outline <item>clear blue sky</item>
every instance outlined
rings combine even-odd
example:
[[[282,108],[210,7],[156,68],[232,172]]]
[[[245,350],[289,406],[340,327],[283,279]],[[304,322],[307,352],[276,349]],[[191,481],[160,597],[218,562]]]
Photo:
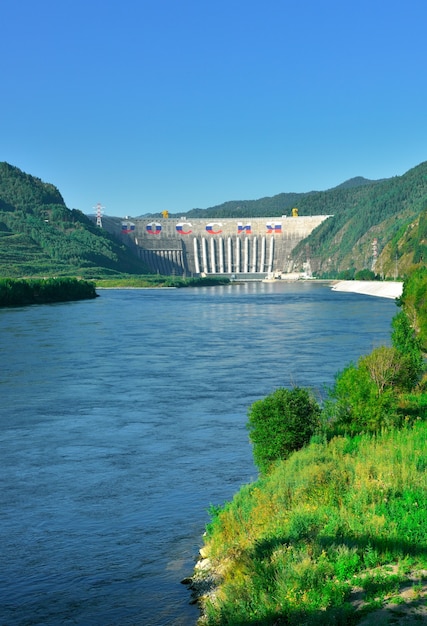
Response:
[[[400,175],[427,159],[427,0],[167,0],[10,0],[1,4],[0,159],[57,186],[69,207],[88,213],[100,201],[109,215],[136,215],[164,210],[181,213],[195,207],[205,208],[230,200],[254,199],[281,193],[328,189],[356,175],[374,179]]]

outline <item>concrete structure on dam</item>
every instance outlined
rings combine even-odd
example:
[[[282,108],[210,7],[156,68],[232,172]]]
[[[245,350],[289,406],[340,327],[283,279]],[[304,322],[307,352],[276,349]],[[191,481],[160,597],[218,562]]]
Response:
[[[130,218],[122,219],[103,216],[102,227],[117,236],[139,256],[151,271],[166,275],[179,275],[190,276],[222,274],[239,278],[256,278],[260,279],[272,274],[285,274],[293,271],[290,253],[297,244],[304,239],[329,216],[321,215],[304,217],[245,218],[198,219],[188,218]]]

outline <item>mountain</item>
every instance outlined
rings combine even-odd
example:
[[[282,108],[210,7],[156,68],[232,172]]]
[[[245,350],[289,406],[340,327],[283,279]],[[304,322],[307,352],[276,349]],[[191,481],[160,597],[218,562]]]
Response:
[[[244,200],[228,201],[221,204],[206,209],[194,208],[185,213],[186,218],[222,218],[231,217],[235,218],[256,217],[279,217],[290,212],[293,207],[299,207],[299,215],[309,215],[322,214],[323,203],[320,200],[319,209],[314,208],[317,200],[321,199],[325,193],[330,193],[336,190],[347,189],[352,189],[375,184],[382,181],[369,180],[359,176],[348,180],[337,186],[325,192],[313,191],[302,193],[288,192],[290,193],[281,193],[274,196],[269,196],[254,200]],[[304,205],[311,199],[308,210],[316,212],[307,213]],[[160,217],[160,214],[149,214],[144,216]],[[171,214],[171,217],[180,217],[182,213],[177,214]]]
[[[396,234],[385,246],[377,262],[377,266],[382,268],[383,272],[389,276],[395,275],[406,276],[417,266],[426,266],[427,260],[427,206],[418,216],[415,220],[410,222],[407,226],[399,230]]]
[[[296,266],[301,265],[309,259],[313,273],[318,276],[334,277],[345,271],[350,279],[355,271],[368,268],[386,277],[404,276],[409,265],[421,261],[420,255],[416,256],[407,240],[406,246],[399,239],[415,227],[416,221],[427,206],[427,162],[423,162],[403,175],[353,188],[338,188],[302,199],[299,206],[303,211],[315,214],[322,208],[325,213],[333,216],[326,220],[305,240],[295,248],[292,255]],[[406,258],[399,262],[405,249]]]
[[[46,183],[5,162],[0,162],[0,276],[12,277],[49,275],[93,277],[126,273],[145,274],[150,272],[130,250],[92,222],[89,218],[79,211],[67,209],[61,195],[54,185]]]
[[[382,182],[380,181],[370,180],[360,176],[358,177],[354,177],[335,187],[334,189],[345,189],[364,186],[364,185],[368,185],[377,182]]]

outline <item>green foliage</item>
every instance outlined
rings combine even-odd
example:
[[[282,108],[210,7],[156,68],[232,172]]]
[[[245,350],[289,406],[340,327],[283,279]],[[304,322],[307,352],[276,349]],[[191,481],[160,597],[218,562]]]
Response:
[[[392,381],[388,380],[386,385],[381,390],[377,382],[372,378],[366,363],[361,359],[357,365],[351,364],[336,376],[335,383],[328,396],[334,401],[326,404],[324,417],[328,422],[330,428],[353,434],[366,431],[375,432],[384,428],[394,426],[399,423],[399,416],[397,410],[398,398],[392,385]]]
[[[424,370],[424,365],[420,341],[411,325],[408,317],[405,311],[401,311],[392,319],[392,332],[391,337],[393,345],[398,352],[402,355],[402,361],[406,362],[405,383],[403,386],[410,390],[418,383]]]
[[[336,272],[333,273],[334,275],[330,277],[335,277],[340,280],[353,280],[355,277],[355,268],[353,267],[348,269],[341,271],[336,274]]]
[[[261,472],[267,472],[274,461],[287,458],[292,451],[297,450],[307,444],[313,434],[319,426],[320,408],[307,389],[297,387],[292,389],[279,388],[267,397],[252,404],[248,413],[248,426],[250,438],[253,444],[253,452],[255,461]]]
[[[387,269],[389,276],[393,277],[395,268],[395,255],[399,248],[399,234],[405,232],[407,227],[425,208],[427,201],[427,161],[412,169],[402,176],[392,178],[356,189],[342,190],[325,192],[328,200],[328,207],[325,213],[333,216],[324,222],[293,250],[292,255],[296,263],[305,261],[309,249],[312,268],[319,275],[325,277],[337,277],[339,272],[353,266],[362,269],[372,260],[372,240],[378,237],[380,252],[385,248],[388,242],[394,242],[384,262],[383,270]],[[311,204],[312,213],[318,215],[321,204],[320,199],[315,195],[310,197],[308,203],[302,202],[296,203],[302,216]]]
[[[219,218],[234,217],[238,218],[253,217],[280,217],[284,215],[291,215],[291,208],[298,207],[299,215],[308,215],[331,214],[330,206],[336,208],[342,205],[345,200],[352,197],[352,192],[366,186],[370,187],[380,182],[365,179],[361,177],[356,177],[326,192],[290,193],[283,193],[270,197],[266,197],[256,200],[247,200],[229,201],[207,209],[193,209],[185,213],[188,218]],[[174,216],[179,217],[180,213]]]
[[[402,412],[408,420],[412,412],[402,410],[405,405],[402,399],[403,394],[414,389],[423,370],[423,364],[420,352],[416,350],[416,342],[414,338],[414,352],[406,351],[392,347],[381,346],[359,359],[357,365],[351,364],[336,376],[335,383],[329,394],[329,401],[325,404],[323,417],[330,427],[353,434],[360,432],[377,432],[385,428],[398,427],[402,422]],[[405,316],[398,316],[395,321],[395,342],[403,347],[400,341],[404,341],[402,332],[406,327]]]
[[[282,391],[254,404],[249,413],[255,435],[254,455],[259,454],[263,472],[258,482],[242,487],[230,503],[211,509],[212,519],[205,537],[205,552],[222,576],[215,598],[204,600],[206,625],[251,624],[357,624],[368,611],[380,607],[399,591],[399,586],[417,571],[427,567],[427,404],[427,394],[419,380],[424,368],[418,338],[407,312],[422,327],[425,314],[425,271],[418,272],[404,289],[401,302],[403,309],[393,320],[392,347],[380,346],[339,373],[322,411],[323,432],[312,438],[309,444],[296,446],[294,453],[280,448],[283,409],[280,402]],[[362,614],[350,600],[355,585],[361,588],[365,605]]]
[[[60,193],[53,185],[44,183],[39,179],[24,173],[16,167],[4,162],[0,162],[0,210],[12,211],[18,210],[33,212],[34,208],[45,205],[63,205],[64,201]]]
[[[419,341],[415,334],[414,329],[412,328],[408,317],[404,311],[400,311],[392,320],[392,332],[391,337],[393,346],[402,353],[415,352],[418,357],[420,351],[420,346]]]
[[[399,406],[398,410],[402,418],[402,422],[406,423],[421,419],[422,420],[427,420],[427,394],[424,392],[419,392],[415,393],[406,393],[401,395],[399,399]],[[427,459],[426,461],[426,469],[427,467]]]
[[[187,278],[172,276],[165,276],[156,274],[152,275],[131,276],[127,275],[113,278],[102,278],[96,281],[97,287],[104,288],[142,288],[163,287],[178,288],[208,286],[216,286],[229,284],[230,280],[226,277],[215,276],[203,277]]]
[[[13,279],[0,279],[0,307],[13,306],[20,306],[32,304],[39,304],[96,298],[97,296],[94,283],[73,278],[51,278],[47,279],[15,280]]]
[[[195,277],[189,278],[184,278],[172,276],[173,277],[168,277],[165,286],[180,288],[185,287],[215,286],[230,284],[230,279],[226,277],[216,276]]]
[[[401,298],[405,308],[392,319],[392,347],[381,346],[375,349],[368,355],[362,356],[356,365],[351,364],[336,376],[335,383],[323,408],[323,421],[333,428],[353,434],[366,431],[376,432],[384,428],[397,427],[404,421],[413,420],[425,412],[408,393],[414,390],[419,383],[425,368],[419,340],[411,324],[406,311],[408,307],[407,298]],[[417,308],[418,314],[422,316],[422,312]],[[416,306],[420,306],[419,299]]]
[[[419,459],[427,459],[427,423],[417,423],[413,427],[376,435],[358,435],[357,444],[350,451],[347,438],[336,437],[328,443],[308,445],[273,467],[270,473],[251,485],[245,485],[227,505],[213,510],[214,524],[205,539],[205,550],[214,566],[220,565],[221,581],[215,599],[205,599],[207,625],[244,624],[347,624],[358,623],[363,615],[350,603],[352,588],[357,585],[372,609],[397,592],[400,584],[415,570],[426,567],[427,527],[427,474]]]
[[[421,347],[425,351],[427,351],[427,267],[420,267],[411,273],[405,281],[401,298],[400,303],[408,319],[409,325],[414,331]]]
[[[354,278],[355,280],[370,281],[376,280],[377,276],[376,275],[372,270],[366,269],[362,269],[355,273]]]
[[[0,163],[0,275],[14,277],[43,276],[49,275],[62,276],[74,275],[95,277],[100,274],[108,275],[126,273],[147,273],[146,266],[124,245],[119,243],[110,235],[103,230],[96,227],[90,219],[79,211],[68,209],[57,189],[52,185],[44,183],[39,179],[26,174],[6,163]]]
[[[427,258],[427,210],[424,203],[423,209],[415,219],[410,220],[408,224],[395,235],[390,243],[389,257],[394,260],[399,260],[400,265],[404,267],[406,275],[410,270],[411,265],[417,266],[421,265],[425,265]]]

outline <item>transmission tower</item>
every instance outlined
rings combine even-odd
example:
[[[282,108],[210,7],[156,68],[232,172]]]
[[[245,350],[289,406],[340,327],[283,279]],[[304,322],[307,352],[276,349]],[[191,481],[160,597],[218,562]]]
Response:
[[[101,228],[102,228],[102,214],[105,207],[104,207],[99,203],[94,207],[96,210],[96,225]]]

